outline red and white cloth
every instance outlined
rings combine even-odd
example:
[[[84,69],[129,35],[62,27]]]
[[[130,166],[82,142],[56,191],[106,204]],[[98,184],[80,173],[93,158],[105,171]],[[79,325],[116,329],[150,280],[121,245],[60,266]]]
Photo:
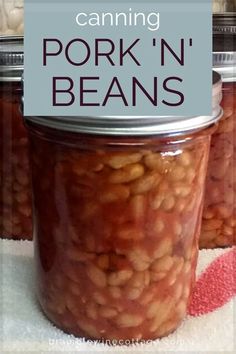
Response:
[[[214,250],[204,250],[200,251],[197,273],[198,278],[187,318],[176,332],[165,338],[143,345],[111,347],[97,343],[87,343],[82,339],[67,335],[52,325],[42,314],[38,306],[35,296],[35,287],[33,267],[33,251],[32,242],[22,241],[0,241],[0,257],[1,287],[0,296],[2,329],[0,333],[0,354],[21,352],[25,353],[72,353],[127,353],[131,352],[138,353],[205,353],[236,353],[234,345],[234,326],[236,319],[234,310],[236,290],[236,249]]]

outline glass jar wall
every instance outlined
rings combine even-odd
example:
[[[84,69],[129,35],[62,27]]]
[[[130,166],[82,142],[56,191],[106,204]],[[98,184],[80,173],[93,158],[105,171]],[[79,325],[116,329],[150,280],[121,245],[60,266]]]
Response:
[[[21,39],[14,40],[13,38],[9,40],[3,39],[0,40],[0,57],[2,65],[0,71],[0,167],[0,188],[1,192],[0,197],[0,238],[23,239],[32,239],[31,200],[30,173],[28,151],[28,139],[26,130],[23,123],[22,115],[20,109],[22,94],[21,76],[23,71],[23,56],[21,44]]]
[[[214,18],[214,29],[215,33],[213,42],[214,46],[213,60],[213,64],[216,71],[221,74],[223,83],[223,98],[222,105],[224,114],[215,133],[213,134],[210,152],[210,158],[206,184],[206,193],[204,206],[203,221],[200,239],[200,248],[205,248],[228,247],[236,244],[236,134],[236,74],[235,70],[236,66],[236,16],[232,14],[230,17],[224,15]]]
[[[177,328],[185,316],[195,277],[204,188],[212,128],[205,129],[197,133],[178,137],[156,137],[146,138],[106,137],[67,132],[41,126],[31,120],[26,120],[30,137],[30,148],[33,175],[35,255],[38,280],[38,297],[43,310],[50,320],[64,331],[87,338],[108,340],[117,339],[153,339],[165,336]]]
[[[207,175],[206,190],[206,194],[204,208],[202,230],[200,240],[200,248],[210,248],[231,246],[236,244],[236,167],[236,82],[232,83],[224,83],[223,90],[223,97],[222,106],[224,110],[224,114],[217,130],[213,135],[211,145],[209,166]]]

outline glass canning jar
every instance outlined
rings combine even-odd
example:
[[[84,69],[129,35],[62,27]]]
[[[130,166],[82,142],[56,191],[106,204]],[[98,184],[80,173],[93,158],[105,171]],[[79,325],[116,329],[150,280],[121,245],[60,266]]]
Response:
[[[200,239],[200,248],[207,248],[224,247],[236,245],[236,150],[236,41],[236,35],[223,35],[217,34],[214,39],[215,51],[213,55],[214,69],[221,74],[223,82],[223,98],[222,105],[224,112],[223,116],[216,131],[213,135],[211,144],[209,166],[207,176],[205,201],[204,206],[203,221]]]
[[[0,36],[0,135],[0,238],[25,239],[32,239],[31,204],[31,195],[28,150],[28,144],[27,133],[25,128],[20,110],[20,106],[22,94],[21,83],[21,78],[23,70],[23,39],[20,37],[5,38]]]
[[[33,179],[35,258],[37,272],[38,298],[45,314],[51,321],[66,332],[92,339],[109,340],[147,340],[165,336],[177,328],[185,316],[195,277],[204,188],[211,134],[220,115],[221,83],[217,74],[214,85],[214,112],[212,117],[183,118],[179,117],[122,117],[85,118],[81,117],[26,117],[26,125],[29,132]]]

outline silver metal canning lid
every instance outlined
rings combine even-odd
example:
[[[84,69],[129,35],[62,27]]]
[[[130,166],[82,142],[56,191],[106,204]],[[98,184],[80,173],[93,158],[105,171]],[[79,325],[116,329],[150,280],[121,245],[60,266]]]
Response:
[[[236,34],[236,7],[234,10],[235,12],[227,12],[215,14],[213,16],[213,33],[216,34],[223,34],[232,35]]]
[[[35,123],[41,125],[59,130],[81,133],[102,135],[123,136],[136,136],[159,135],[172,135],[183,134],[190,131],[198,130],[211,125],[221,118],[222,114],[222,110],[220,104],[222,97],[222,84],[220,75],[213,71],[213,89],[212,112],[211,116],[180,117],[172,116],[117,116],[77,117],[26,117],[26,119]]]
[[[236,82],[236,52],[214,52],[213,55],[213,64],[214,70],[218,72],[221,76],[223,82]]]
[[[24,57],[23,40],[23,36],[0,36],[0,81],[9,82],[21,81],[21,79],[23,72]]]

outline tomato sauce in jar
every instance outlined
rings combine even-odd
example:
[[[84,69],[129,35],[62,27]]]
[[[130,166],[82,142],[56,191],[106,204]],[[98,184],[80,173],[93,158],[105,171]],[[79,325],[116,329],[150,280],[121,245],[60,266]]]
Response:
[[[214,87],[216,102],[213,117],[189,118],[168,118],[165,125],[161,117],[151,118],[134,117],[119,129],[119,121],[114,117],[100,124],[99,119],[78,117],[75,124],[75,117],[26,117],[26,125],[29,132],[33,179],[35,255],[39,301],[45,314],[53,323],[66,332],[89,339],[110,340],[146,340],[160,338],[172,332],[179,326],[186,314],[187,307],[195,280],[195,274],[198,252],[198,245],[202,213],[203,197],[211,134],[215,128],[215,123],[222,113],[219,104],[221,96],[221,84],[217,75]]]
[[[223,82],[223,98],[222,105],[224,112],[223,116],[216,131],[213,135],[211,144],[209,165],[207,177],[202,229],[200,239],[200,247],[205,248],[228,247],[236,244],[236,74],[235,70],[236,66],[236,35],[226,35],[216,34],[214,40],[215,51],[213,55],[214,65],[215,70],[221,74]]]
[[[0,237],[14,239],[32,239],[31,202],[30,172],[29,165],[27,132],[24,126],[22,116],[20,109],[22,93],[21,77],[23,72],[23,41],[21,37],[2,37],[0,40],[0,133],[0,188],[1,192],[0,197]]]

